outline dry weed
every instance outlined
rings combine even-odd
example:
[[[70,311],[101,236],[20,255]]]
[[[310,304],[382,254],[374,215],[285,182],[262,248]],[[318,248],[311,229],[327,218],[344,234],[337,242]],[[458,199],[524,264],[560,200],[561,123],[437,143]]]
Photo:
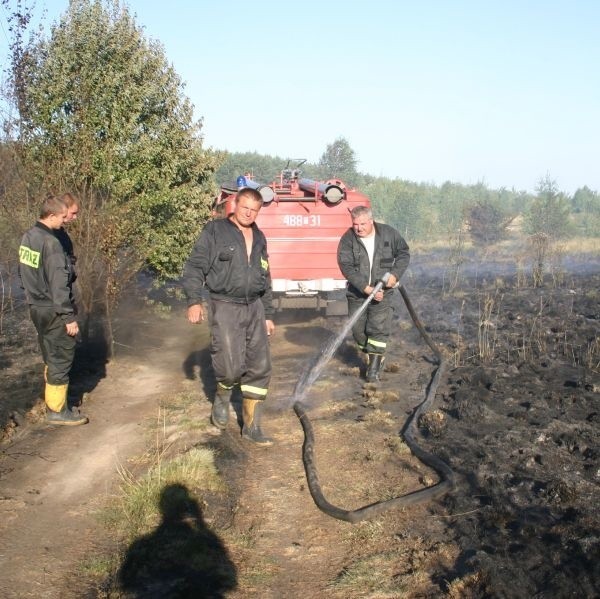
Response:
[[[537,233],[529,237],[529,246],[530,258],[532,261],[532,271],[533,287],[539,287],[543,285],[544,272],[549,248],[550,240],[548,235],[544,233]]]
[[[444,294],[453,292],[459,285],[461,268],[466,260],[465,253],[465,233],[462,226],[457,232],[449,232],[449,245],[450,251],[447,260],[449,268],[449,275],[446,282],[446,275],[444,272],[444,279],[442,285],[444,290]]]
[[[593,341],[588,343],[585,352],[585,366],[593,372],[600,373],[600,337],[596,336]]]
[[[487,294],[482,298],[479,299],[479,318],[478,337],[479,357],[483,362],[488,363],[492,361],[495,355],[495,349],[497,341],[497,327],[496,322],[499,318],[500,304],[503,297],[497,292],[493,295]]]
[[[448,586],[447,597],[450,599],[476,599],[482,596],[482,594],[486,589],[485,576],[480,572],[476,572],[452,581]]]
[[[380,427],[384,426],[391,427],[396,425],[397,421],[392,415],[392,414],[386,411],[378,409],[376,409],[364,416],[362,420],[367,426],[372,427]]]
[[[466,301],[463,299],[458,319],[456,334],[451,334],[452,341],[450,345],[453,350],[452,357],[452,362],[455,368],[464,364],[463,353],[467,346],[462,336],[463,322],[463,314]]]
[[[439,437],[443,434],[447,427],[447,422],[445,414],[439,410],[433,410],[422,415],[419,419],[419,426],[425,430],[429,434],[434,437]]]
[[[385,444],[393,453],[398,455],[403,456],[411,455],[411,450],[401,437],[397,436],[392,437],[385,437]]]
[[[560,287],[564,285],[566,273],[563,267],[563,261],[566,254],[565,249],[565,244],[561,242],[556,242],[552,244],[548,253],[548,264],[551,277],[552,277],[553,287]]]

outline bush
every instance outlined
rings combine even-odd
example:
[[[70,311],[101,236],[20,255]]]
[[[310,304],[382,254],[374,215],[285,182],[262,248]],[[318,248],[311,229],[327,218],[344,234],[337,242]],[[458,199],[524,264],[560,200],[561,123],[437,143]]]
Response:
[[[537,194],[525,216],[525,228],[530,235],[543,234],[555,239],[571,236],[574,228],[570,218],[570,206],[565,194],[559,191],[555,182],[547,176],[538,183]]]
[[[496,242],[502,239],[506,236],[506,229],[514,217],[510,215],[493,203],[486,201],[479,201],[467,209],[467,220],[470,234],[474,242],[481,245]]]

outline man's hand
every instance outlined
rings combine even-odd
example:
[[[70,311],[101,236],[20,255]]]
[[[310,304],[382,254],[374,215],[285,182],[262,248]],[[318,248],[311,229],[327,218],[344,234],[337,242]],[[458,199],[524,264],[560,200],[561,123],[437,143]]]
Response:
[[[392,288],[396,285],[398,281],[394,274],[390,274],[390,275],[387,282],[385,286],[387,288]]]
[[[271,320],[267,320],[265,321],[266,327],[267,335],[270,336],[274,333],[275,327],[274,322]]]
[[[373,301],[379,302],[383,300],[384,294],[383,290],[379,290],[373,297]],[[367,297],[368,296],[374,291],[374,286],[367,286],[363,291]]]
[[[79,333],[79,329],[77,321],[75,321],[70,323],[66,323],[66,331],[69,336],[74,337],[78,335]]]
[[[201,304],[195,304],[188,307],[187,312],[187,318],[190,323],[194,324],[198,324],[204,320],[204,314],[203,309]]]

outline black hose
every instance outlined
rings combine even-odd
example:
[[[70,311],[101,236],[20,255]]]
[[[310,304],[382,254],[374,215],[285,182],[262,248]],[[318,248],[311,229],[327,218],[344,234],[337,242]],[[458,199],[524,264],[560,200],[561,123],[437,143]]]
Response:
[[[312,426],[302,404],[298,402],[294,403],[293,408],[301,423],[305,437],[303,448],[303,461],[309,489],[317,507],[334,518],[354,523],[373,517],[393,507],[403,507],[426,502],[441,496],[454,488],[454,474],[451,468],[437,456],[425,450],[418,445],[415,438],[417,431],[419,416],[428,410],[435,397],[436,391],[443,371],[446,365],[442,353],[432,341],[418,317],[404,287],[400,285],[399,290],[413,322],[424,340],[434,353],[438,364],[430,382],[423,402],[413,411],[402,432],[406,443],[416,457],[439,474],[441,480],[434,485],[405,495],[365,506],[354,510],[344,510],[329,503],[323,494],[319,482],[314,453],[314,435]]]

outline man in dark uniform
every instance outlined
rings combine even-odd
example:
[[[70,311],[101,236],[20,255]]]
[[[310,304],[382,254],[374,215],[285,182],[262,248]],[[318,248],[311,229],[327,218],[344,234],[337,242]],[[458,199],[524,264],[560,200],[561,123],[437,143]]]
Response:
[[[67,213],[67,208],[61,199],[49,195],[43,202],[38,223],[24,234],[19,251],[19,272],[32,319],[38,334],[38,338],[46,368],[45,398],[47,422],[58,425],[78,425],[88,423],[87,418],[69,409],[67,402],[69,375],[75,354],[75,338],[79,332],[72,297],[68,259],[54,232],[63,226]]]
[[[77,277],[75,267],[77,259],[74,253],[74,247],[71,239],[64,226],[58,229],[53,232],[60,242],[66,255],[67,255],[71,284],[75,281]],[[70,193],[66,193],[59,197],[67,208],[67,215],[64,221],[65,226],[76,220],[79,210],[79,202],[77,198]]]
[[[205,319],[205,309],[202,305],[202,291],[205,286],[209,293],[207,310],[211,334],[211,359],[217,382],[217,392],[212,406],[211,419],[218,428],[225,428],[228,422],[231,393],[234,386],[239,384],[242,392],[243,437],[259,445],[272,445],[272,440],[262,434],[259,419],[260,409],[266,397],[271,374],[271,362],[268,336],[274,332],[271,280],[269,269],[266,238],[254,222],[262,205],[262,198],[258,190],[243,188],[237,192],[233,213],[226,218],[216,219],[207,223],[196,243],[184,267],[182,283],[188,300],[188,321],[196,325]]]
[[[368,382],[378,381],[389,337],[393,310],[391,301],[393,289],[408,266],[410,258],[408,246],[397,230],[388,225],[374,222],[371,209],[362,205],[351,209],[352,227],[341,237],[338,247],[338,264],[342,273],[347,280],[347,297],[350,316],[357,312],[379,282],[388,271],[391,275],[382,289],[376,293],[372,301],[358,319],[352,328],[353,336],[360,349],[368,355],[366,378]]]

